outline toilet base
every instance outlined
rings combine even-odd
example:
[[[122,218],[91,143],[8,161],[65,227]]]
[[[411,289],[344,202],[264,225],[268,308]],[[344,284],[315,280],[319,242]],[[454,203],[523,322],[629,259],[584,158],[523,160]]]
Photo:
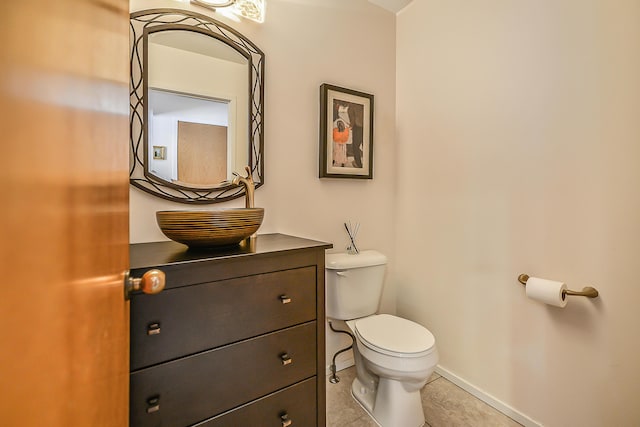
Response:
[[[380,427],[420,427],[424,426],[425,421],[420,392],[420,389],[412,391],[407,391],[402,382],[386,378],[380,378],[377,389],[373,390],[363,386],[357,377],[352,383],[351,393],[354,398]]]

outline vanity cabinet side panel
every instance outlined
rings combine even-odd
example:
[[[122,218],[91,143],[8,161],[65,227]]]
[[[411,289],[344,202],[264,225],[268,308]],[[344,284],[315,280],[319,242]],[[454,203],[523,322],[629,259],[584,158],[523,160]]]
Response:
[[[317,331],[317,353],[316,357],[317,365],[317,426],[326,426],[326,365],[325,354],[326,340],[325,335],[326,331],[325,310],[325,249],[316,250],[316,309],[317,319],[316,323]]]

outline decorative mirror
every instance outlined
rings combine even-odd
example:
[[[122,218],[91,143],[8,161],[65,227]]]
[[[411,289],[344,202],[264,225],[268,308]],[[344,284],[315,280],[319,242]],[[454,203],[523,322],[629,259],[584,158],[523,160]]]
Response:
[[[158,197],[177,202],[191,204],[203,204],[227,201],[244,195],[244,187],[231,184],[234,171],[242,171],[249,165],[256,189],[264,183],[263,147],[264,54],[256,45],[234,29],[205,15],[185,10],[169,9],[152,9],[131,13],[130,18],[131,39],[130,113],[130,181],[132,185]]]

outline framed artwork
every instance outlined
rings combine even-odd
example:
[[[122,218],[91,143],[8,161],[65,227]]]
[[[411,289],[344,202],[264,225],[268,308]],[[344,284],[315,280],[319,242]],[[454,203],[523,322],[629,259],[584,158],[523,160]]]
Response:
[[[373,179],[373,126],[374,96],[369,94],[328,84],[321,84],[320,89],[320,113],[319,178],[350,178]]]
[[[166,160],[167,157],[166,152],[167,147],[165,146],[153,146],[153,159],[156,160]]]

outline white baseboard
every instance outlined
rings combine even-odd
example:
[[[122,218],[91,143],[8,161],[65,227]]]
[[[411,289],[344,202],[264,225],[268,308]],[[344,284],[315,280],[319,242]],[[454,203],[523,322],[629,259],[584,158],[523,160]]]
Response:
[[[340,361],[337,361],[336,366],[336,370],[338,371],[354,366],[355,362],[353,358],[353,357]]]
[[[435,372],[464,390],[486,403],[500,412],[526,427],[542,427],[542,424],[533,420],[524,414],[489,394],[483,390],[471,384],[445,368],[439,365],[436,365]]]

